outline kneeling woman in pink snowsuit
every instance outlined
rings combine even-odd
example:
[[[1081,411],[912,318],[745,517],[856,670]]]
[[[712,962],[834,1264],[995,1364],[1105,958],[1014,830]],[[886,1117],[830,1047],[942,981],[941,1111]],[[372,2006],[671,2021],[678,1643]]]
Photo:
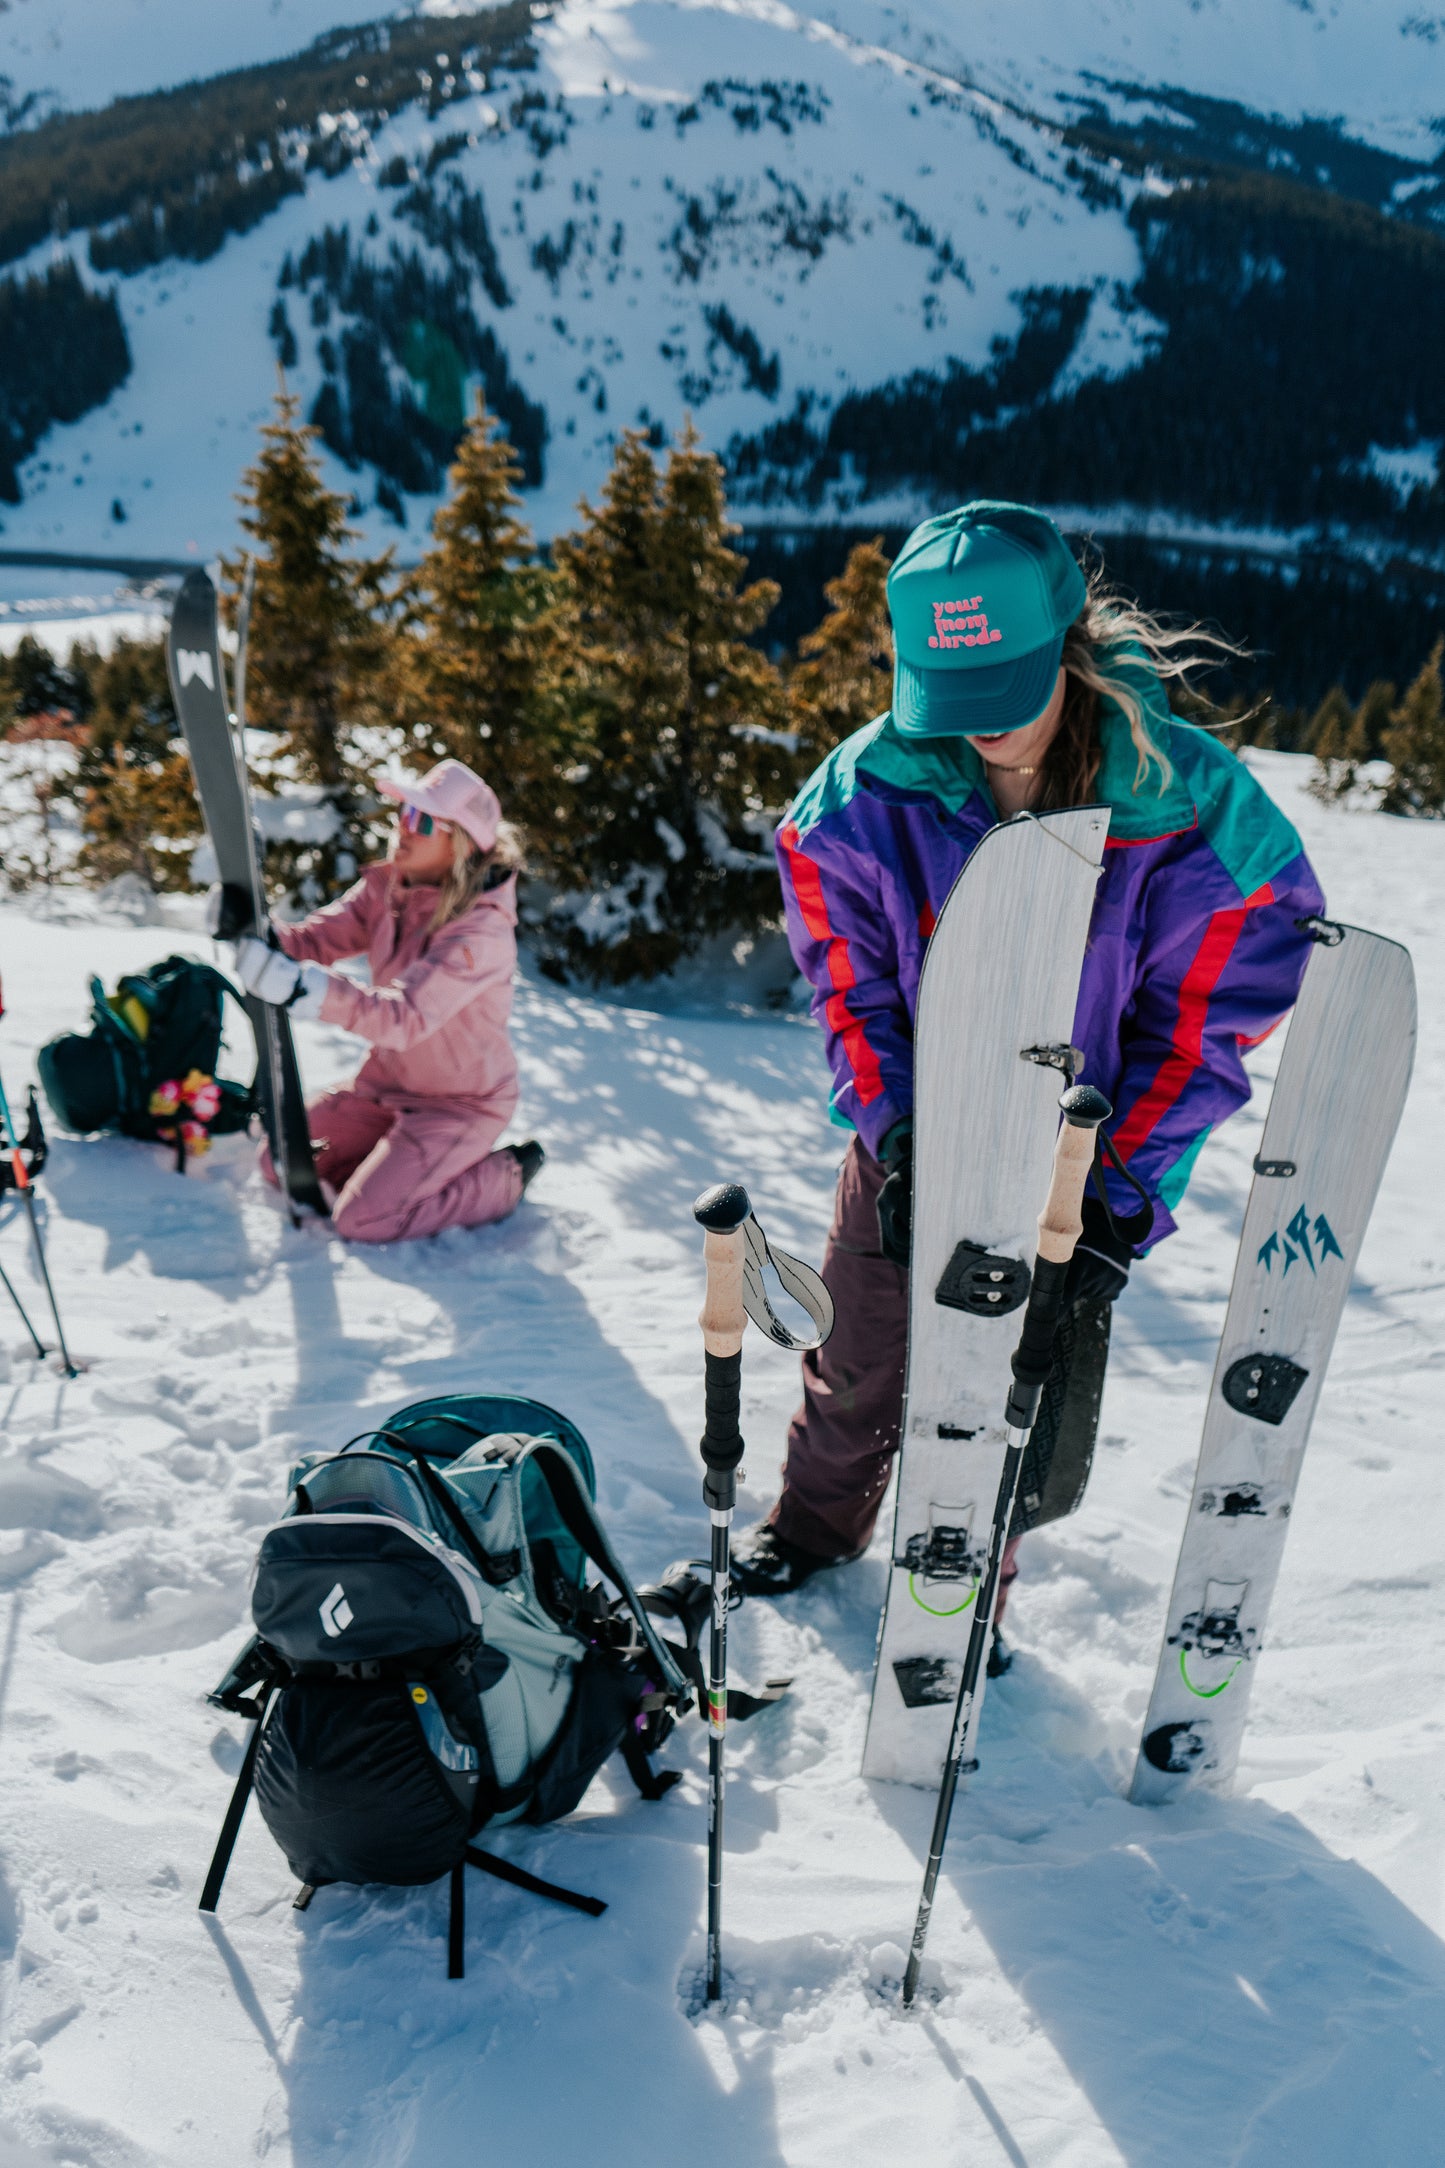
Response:
[[[350,891],[299,924],[274,927],[281,953],[251,938],[237,944],[237,971],[248,991],[306,1017],[340,1025],[372,1043],[356,1081],[307,1103],[319,1179],[334,1196],[333,1224],[346,1239],[378,1242],[493,1222],[511,1213],[543,1158],[540,1145],[494,1148],[518,1101],[517,1067],[508,1032],[516,954],[516,864],[492,789],[461,763],[448,759],[421,780],[380,785],[401,807],[390,857],[366,868]],[[368,987],[323,967],[360,955],[370,964]],[[269,1154],[262,1154],[263,1173],[275,1182]]]

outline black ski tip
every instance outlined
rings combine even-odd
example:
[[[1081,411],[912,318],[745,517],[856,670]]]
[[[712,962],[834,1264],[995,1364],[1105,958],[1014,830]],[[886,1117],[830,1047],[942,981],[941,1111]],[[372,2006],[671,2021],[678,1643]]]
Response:
[[[737,1182],[722,1182],[706,1190],[697,1197],[693,1207],[694,1217],[706,1230],[717,1232],[733,1232],[747,1219],[751,1211],[750,1199],[745,1188]]]
[[[214,593],[214,586],[207,571],[202,567],[196,567],[187,572],[178,591],[177,600],[192,603],[208,600]]]
[[[1086,1084],[1076,1084],[1065,1090],[1060,1098],[1059,1104],[1066,1122],[1071,1126],[1082,1128],[1096,1128],[1111,1116],[1113,1109],[1105,1095],[1094,1086]]]

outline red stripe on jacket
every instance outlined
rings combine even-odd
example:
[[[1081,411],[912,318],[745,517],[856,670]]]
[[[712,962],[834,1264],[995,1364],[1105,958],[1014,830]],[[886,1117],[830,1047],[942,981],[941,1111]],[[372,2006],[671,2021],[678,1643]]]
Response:
[[[786,853],[795,895],[805,928],[812,938],[826,943],[829,978],[834,990],[824,1005],[828,1026],[843,1044],[861,1104],[866,1106],[882,1095],[884,1088],[879,1059],[868,1041],[863,1024],[848,1007],[847,997],[857,984],[847,940],[832,930],[818,868],[801,850],[798,829],[791,822],[781,830],[779,838]]]
[[[1169,1051],[1148,1091],[1136,1103],[1113,1137],[1120,1157],[1127,1160],[1146,1142],[1161,1119],[1175,1104],[1200,1064],[1210,999],[1230,959],[1250,911],[1275,900],[1272,886],[1266,884],[1238,906],[1214,913],[1180,985],[1177,1020]]]

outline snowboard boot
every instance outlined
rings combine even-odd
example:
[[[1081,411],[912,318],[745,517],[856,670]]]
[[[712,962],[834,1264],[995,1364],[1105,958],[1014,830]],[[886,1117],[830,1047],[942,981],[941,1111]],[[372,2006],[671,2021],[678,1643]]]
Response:
[[[835,1558],[809,1552],[782,1538],[766,1521],[744,1532],[731,1549],[731,1579],[745,1596],[778,1597],[795,1592],[819,1573],[850,1562],[863,1554],[859,1551]]]
[[[986,1669],[986,1676],[992,1680],[1006,1675],[1013,1663],[1014,1653],[996,1629],[990,1646]]]
[[[523,1194],[545,1164],[547,1155],[539,1141],[533,1139],[508,1147],[516,1160],[521,1171]]]

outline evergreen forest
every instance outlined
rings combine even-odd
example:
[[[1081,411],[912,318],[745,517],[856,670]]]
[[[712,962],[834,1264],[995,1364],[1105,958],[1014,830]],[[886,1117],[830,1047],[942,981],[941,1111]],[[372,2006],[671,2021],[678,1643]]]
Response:
[[[779,584],[744,554],[726,500],[724,467],[690,429],[660,451],[641,430],[624,431],[595,501],[583,500],[575,527],[541,552],[525,524],[519,454],[480,398],[466,422],[425,553],[411,566],[360,551],[346,504],[321,474],[318,432],[283,390],[242,487],[247,551],[224,566],[227,609],[233,621],[249,558],[254,586],[246,685],[256,789],[311,809],[303,833],[270,844],[267,872],[291,908],[310,908],[347,885],[359,862],[384,848],[391,808],[374,789],[379,771],[458,757],[493,779],[524,848],[523,930],[543,970],[568,981],[624,983],[665,973],[717,942],[751,942],[780,923],[772,835],[798,785],[831,748],[889,705],[888,537],[856,535],[817,597],[817,616],[778,636]],[[202,830],[168,689],[163,642],[121,639],[108,655],[77,647],[64,665],[29,638],[0,664],[0,714],[13,774],[29,781],[37,845],[5,852],[9,886],[130,875],[150,890],[191,888]],[[1396,671],[1350,691],[1337,682],[1312,710],[1208,685],[1184,695],[1182,711],[1234,744],[1266,744],[1312,752],[1315,791],[1405,817],[1445,818],[1441,640],[1399,647]],[[79,832],[79,855],[62,864],[51,847],[60,803]]]

